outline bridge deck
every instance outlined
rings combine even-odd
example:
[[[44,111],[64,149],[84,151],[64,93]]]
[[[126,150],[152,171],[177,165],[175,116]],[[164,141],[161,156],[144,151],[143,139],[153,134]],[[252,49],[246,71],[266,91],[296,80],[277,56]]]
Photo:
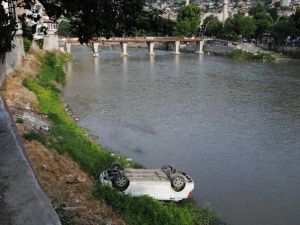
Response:
[[[128,38],[120,39],[117,38],[113,39],[104,39],[92,40],[88,43],[130,43],[128,42],[135,43],[151,43],[155,42],[158,43],[175,42],[179,41],[180,42],[199,42],[203,40],[204,39],[198,38],[157,38],[152,38],[154,39],[146,38],[137,38],[139,39],[131,38],[126,39]],[[78,43],[78,40],[72,39],[68,39],[67,38],[66,43]]]

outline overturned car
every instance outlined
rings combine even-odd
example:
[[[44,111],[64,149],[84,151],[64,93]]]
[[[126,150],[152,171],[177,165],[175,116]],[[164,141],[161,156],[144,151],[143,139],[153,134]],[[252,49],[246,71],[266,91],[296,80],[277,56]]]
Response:
[[[153,198],[159,200],[170,201],[179,201],[191,197],[194,187],[194,183],[190,176],[184,172],[178,171],[173,167],[169,165],[165,165],[160,169],[124,169],[119,163],[114,163],[110,168],[100,174],[100,183],[110,185],[112,186],[120,191],[131,194],[135,196],[147,195]]]

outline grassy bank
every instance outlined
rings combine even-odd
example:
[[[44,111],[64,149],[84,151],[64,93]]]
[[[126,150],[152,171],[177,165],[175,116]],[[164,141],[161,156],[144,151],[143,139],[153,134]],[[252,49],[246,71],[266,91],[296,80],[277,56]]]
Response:
[[[65,75],[62,68],[63,63],[69,60],[69,56],[64,54],[50,53],[49,52],[40,58],[42,65],[36,79],[25,79],[22,84],[37,95],[39,103],[39,110],[50,118],[51,124],[49,132],[42,132],[36,131],[25,134],[25,139],[35,139],[47,146],[55,149],[60,153],[68,153],[81,167],[87,173],[97,179],[100,172],[108,168],[112,163],[116,161],[120,163],[125,167],[137,167],[137,165],[127,161],[125,157],[119,156],[113,156],[106,150],[97,145],[87,134],[86,130],[80,128],[66,112],[61,99],[60,87],[65,83]],[[96,189],[86,191],[93,191],[95,196],[103,200],[122,216],[127,223],[131,225],[153,225],[157,224],[170,225],[197,225],[195,224],[212,225],[221,224],[219,220],[211,210],[206,208],[199,208],[193,200],[186,200],[179,203],[163,203],[146,196],[140,197],[135,197],[121,193],[111,188],[98,183]]]
[[[233,59],[240,60],[251,60],[267,62],[275,62],[276,60],[276,58],[270,54],[261,52],[256,53],[256,54],[244,51],[245,50],[238,49],[234,49],[229,53],[229,57]]]

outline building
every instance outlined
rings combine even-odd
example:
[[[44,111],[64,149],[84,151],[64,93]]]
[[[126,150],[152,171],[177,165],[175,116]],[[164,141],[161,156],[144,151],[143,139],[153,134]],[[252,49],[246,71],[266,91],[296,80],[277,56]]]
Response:
[[[292,0],[281,0],[280,4],[281,2],[281,6],[286,7],[288,7],[290,5],[291,1]]]

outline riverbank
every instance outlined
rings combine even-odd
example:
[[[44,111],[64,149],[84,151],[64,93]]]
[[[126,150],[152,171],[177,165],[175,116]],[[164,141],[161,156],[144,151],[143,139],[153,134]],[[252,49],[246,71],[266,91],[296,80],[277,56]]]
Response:
[[[125,157],[115,156],[96,144],[87,131],[77,126],[76,120],[62,103],[60,89],[65,82],[65,75],[62,69],[62,64],[68,60],[68,56],[58,53],[48,53],[40,52],[26,56],[25,64],[28,71],[22,71],[7,80],[4,87],[4,94],[14,114],[25,143],[33,167],[43,187],[50,198],[55,200],[61,219],[73,224],[105,224],[109,223],[116,224],[202,224],[222,224],[211,210],[197,207],[196,203],[192,200],[188,200],[177,203],[169,203],[165,204],[147,197],[134,197],[120,193],[108,187],[102,186],[96,181],[100,172],[109,167],[112,162],[117,161],[126,167],[138,167],[138,165],[127,161]],[[22,84],[31,91],[24,88]]]

